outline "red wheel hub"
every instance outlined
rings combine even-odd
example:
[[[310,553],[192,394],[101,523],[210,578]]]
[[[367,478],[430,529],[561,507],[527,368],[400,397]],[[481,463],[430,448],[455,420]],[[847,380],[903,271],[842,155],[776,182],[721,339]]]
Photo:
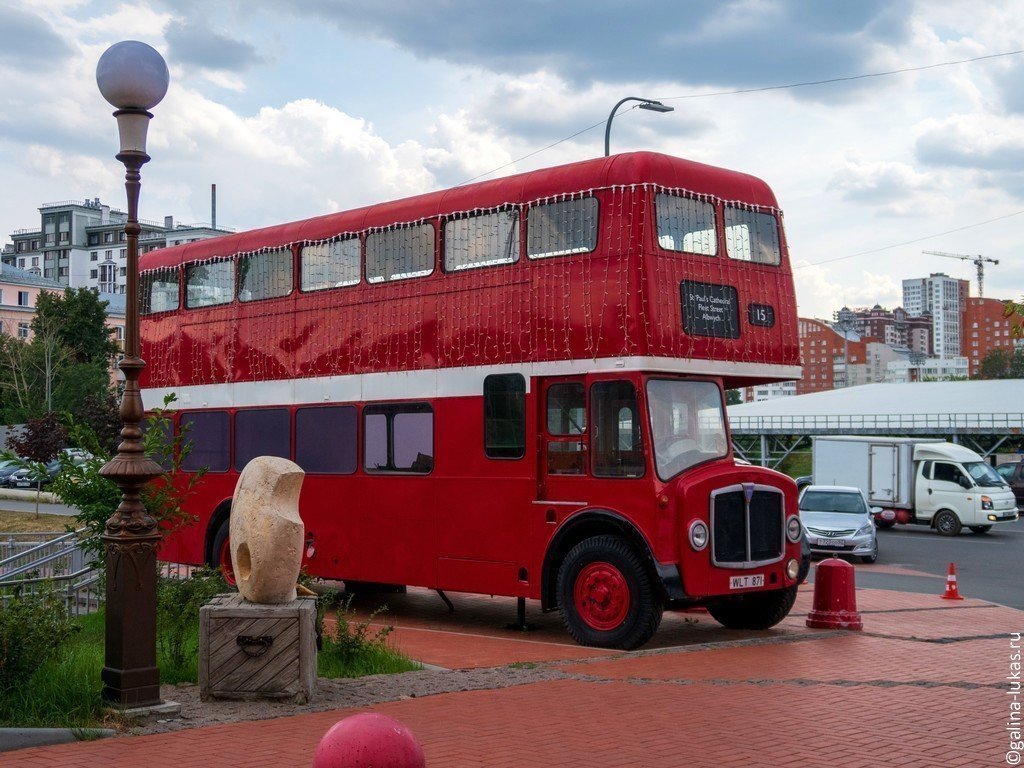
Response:
[[[594,562],[584,567],[577,576],[574,588],[574,605],[579,616],[587,625],[596,630],[605,631],[614,630],[624,622],[628,614],[630,606],[630,594],[628,584],[621,571],[612,564],[605,562]]]
[[[233,587],[236,586],[236,581],[231,558],[230,541],[230,537],[225,537],[218,554],[219,566],[223,577],[228,584]]]

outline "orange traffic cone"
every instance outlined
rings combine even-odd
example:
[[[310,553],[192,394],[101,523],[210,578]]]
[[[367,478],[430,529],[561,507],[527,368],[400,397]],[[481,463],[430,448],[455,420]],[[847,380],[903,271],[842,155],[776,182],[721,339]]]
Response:
[[[957,578],[955,564],[951,562],[949,568],[946,585],[945,592],[941,597],[950,600],[960,600],[964,599],[958,592]]]

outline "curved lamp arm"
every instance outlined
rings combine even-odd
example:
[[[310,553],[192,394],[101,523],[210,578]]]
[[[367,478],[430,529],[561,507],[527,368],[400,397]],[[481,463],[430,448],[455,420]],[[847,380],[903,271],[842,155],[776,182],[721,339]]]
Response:
[[[642,109],[664,113],[674,111],[674,107],[667,106],[658,101],[639,97],[625,97],[615,104],[609,115],[606,123],[604,153],[606,157],[610,155],[610,132],[612,121],[616,113],[620,106],[629,101],[637,101],[642,103],[638,106]]]

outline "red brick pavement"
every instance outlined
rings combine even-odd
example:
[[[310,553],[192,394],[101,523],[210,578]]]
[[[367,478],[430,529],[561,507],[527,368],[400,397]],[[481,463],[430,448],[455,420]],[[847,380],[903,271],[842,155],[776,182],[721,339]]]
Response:
[[[991,766],[1001,764],[1008,740],[1003,728],[1009,710],[1003,682],[1008,669],[1008,639],[986,636],[1024,630],[1024,612],[986,606],[981,601],[945,602],[926,595],[864,590],[857,592],[867,631],[836,636],[809,633],[798,614],[786,620],[784,628],[758,634],[769,643],[694,648],[692,643],[741,639],[749,635],[717,629],[706,615],[667,614],[666,637],[656,637],[660,650],[591,661],[580,657],[593,651],[566,644],[551,616],[538,617],[546,626],[527,637],[501,629],[511,603],[481,603],[483,618],[464,603],[454,616],[418,613],[412,607],[422,596],[405,597],[406,608],[387,617],[401,626],[399,638],[407,651],[509,663],[530,644],[570,663],[558,668],[570,678],[501,689],[453,693],[381,704],[371,709],[403,720],[422,741],[431,768],[438,766],[709,766],[872,766]],[[118,738],[0,754],[0,768],[123,766],[147,768],[204,768],[226,765],[260,768],[309,765],[313,749],[325,730],[352,710],[309,714],[147,736]],[[810,591],[802,591],[794,613],[807,613]],[[968,638],[941,644],[912,638],[955,636]]]
[[[372,709],[406,723],[422,742],[429,766],[487,766],[491,768],[558,765],[562,768],[595,768],[627,766],[748,767],[753,766],[906,766],[996,766],[1002,754],[1003,695],[999,691],[903,687],[878,688],[861,686],[825,688],[791,685],[749,685],[594,683],[566,680],[491,691],[477,691],[383,704]],[[224,765],[243,765],[247,768],[308,766],[317,740],[335,721],[352,712],[341,711],[141,737],[116,739],[21,751],[0,757],[0,767],[79,768],[98,766],[143,766],[147,768],[207,768]]]

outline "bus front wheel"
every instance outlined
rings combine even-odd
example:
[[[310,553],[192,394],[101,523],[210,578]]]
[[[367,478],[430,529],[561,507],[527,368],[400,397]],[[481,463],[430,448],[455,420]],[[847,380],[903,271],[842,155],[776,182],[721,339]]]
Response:
[[[648,572],[635,550],[624,540],[616,536],[601,535],[585,539],[570,550],[559,567],[556,588],[562,619],[570,635],[582,645],[629,650],[635,649],[648,641],[657,629],[662,618],[663,606]]]
[[[229,520],[224,520],[214,537],[212,551],[212,566],[219,569],[224,579],[230,587],[237,586],[232,564],[229,535]]]

